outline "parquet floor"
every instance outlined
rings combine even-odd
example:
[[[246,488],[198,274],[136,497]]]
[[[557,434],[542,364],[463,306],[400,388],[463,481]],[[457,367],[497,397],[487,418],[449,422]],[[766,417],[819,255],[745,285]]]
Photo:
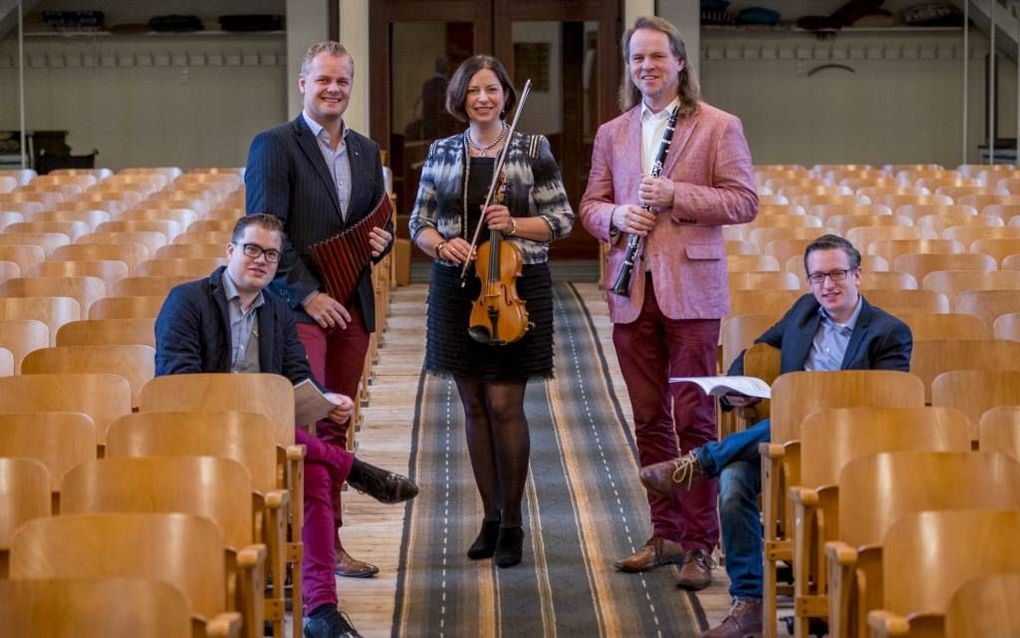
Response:
[[[364,409],[364,425],[359,434],[358,456],[366,461],[403,473],[407,473],[418,378],[424,354],[424,314],[426,287],[420,283],[393,291],[391,309],[371,388],[370,404]],[[337,578],[341,608],[347,612],[360,633],[367,637],[379,638],[391,635],[405,507],[381,505],[361,493],[345,493],[344,544],[353,556],[377,564],[381,570],[377,577],[368,579]],[[608,309],[595,284],[578,284],[600,335],[603,350],[614,377],[625,414],[631,410],[611,342]],[[718,623],[726,613],[729,603],[725,570],[717,568],[712,586],[697,594],[710,625]]]

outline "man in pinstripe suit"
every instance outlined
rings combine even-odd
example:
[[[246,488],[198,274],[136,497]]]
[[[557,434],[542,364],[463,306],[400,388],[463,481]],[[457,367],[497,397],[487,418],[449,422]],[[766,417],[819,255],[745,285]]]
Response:
[[[285,300],[297,315],[299,336],[307,352],[312,371],[318,381],[344,395],[356,397],[370,334],[375,328],[374,294],[370,276],[370,263],[364,263],[355,293],[348,299],[334,299],[324,291],[321,274],[309,250],[313,244],[336,235],[368,215],[385,194],[378,144],[346,127],[343,116],[349,102],[354,76],[353,59],[340,43],[330,41],[313,44],[303,59],[298,83],[304,102],[303,112],[292,121],[259,134],[251,143],[245,176],[247,214],[267,212],[282,218],[286,230],[281,263],[270,289]],[[340,575],[369,577],[379,571],[375,566],[351,558],[338,543],[337,570]],[[371,230],[372,260],[381,259],[392,246],[392,223]],[[348,425],[321,422],[318,427],[319,436],[329,442],[346,447]],[[334,505],[338,528],[340,507],[338,501]]]

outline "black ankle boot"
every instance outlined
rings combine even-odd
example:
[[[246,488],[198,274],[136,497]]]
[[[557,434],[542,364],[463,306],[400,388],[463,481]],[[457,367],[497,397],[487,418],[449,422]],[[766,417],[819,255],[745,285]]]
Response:
[[[514,527],[500,527],[494,555],[494,559],[497,566],[501,568],[511,567],[520,563],[522,559],[524,533],[520,526]]]
[[[500,519],[483,520],[481,529],[477,537],[466,553],[469,558],[474,560],[487,558],[491,558],[495,553],[500,530]]]

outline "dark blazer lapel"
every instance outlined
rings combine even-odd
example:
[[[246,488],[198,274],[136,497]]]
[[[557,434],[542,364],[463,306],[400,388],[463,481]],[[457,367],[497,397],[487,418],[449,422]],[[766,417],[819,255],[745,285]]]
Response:
[[[212,297],[219,313],[226,346],[225,354],[226,362],[225,370],[229,372],[231,368],[232,348],[231,327],[228,306],[222,282],[222,277],[225,276],[225,268],[220,266],[210,277],[209,283]]]
[[[851,364],[856,360],[858,351],[859,351],[868,331],[868,326],[872,317],[871,306],[862,296],[859,301],[863,304],[857,321],[855,325],[843,359],[841,363],[841,369],[845,370],[850,368]]]
[[[262,306],[257,310],[258,326],[260,372],[280,373],[275,368],[273,360],[275,345],[274,341],[275,335],[275,320],[273,308],[265,298],[271,293],[263,291],[264,300]]]
[[[670,175],[680,158],[684,149],[691,138],[696,127],[700,119],[700,112],[696,111],[692,116],[684,120],[678,120],[674,134],[663,170],[663,175]]]
[[[324,160],[317,141],[304,121],[303,115],[299,115],[293,122],[295,135],[298,144],[315,170],[327,191],[334,206],[337,217],[342,217],[339,201],[335,185]]]
[[[818,313],[818,304],[809,304],[810,314],[798,321],[799,326],[795,330],[795,337],[793,347],[792,360],[795,364],[794,370],[802,370],[807,358],[815,336],[820,325],[821,319]]]
[[[375,202],[367,202],[373,189],[363,186],[371,183],[373,176],[369,173],[370,167],[367,166],[367,155],[362,146],[361,141],[356,135],[348,134],[347,141],[348,156],[351,170],[351,198],[349,204],[345,224],[350,225],[355,223],[373,210]]]

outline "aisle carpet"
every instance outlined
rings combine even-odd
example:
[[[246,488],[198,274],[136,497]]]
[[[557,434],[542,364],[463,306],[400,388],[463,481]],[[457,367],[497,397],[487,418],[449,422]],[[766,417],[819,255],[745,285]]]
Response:
[[[422,374],[419,380],[412,453],[412,474],[422,488],[419,497],[410,503],[404,535],[393,634],[400,637],[521,636],[696,636],[706,623],[695,596],[676,589],[674,566],[643,574],[624,574],[613,569],[612,561],[641,547],[650,534],[646,498],[636,478],[636,451],[631,431],[615,396],[626,389],[614,386],[590,315],[575,287],[559,282],[554,288],[556,308],[556,379],[530,382],[525,398],[532,439],[531,470],[525,496],[525,557],[521,566],[499,570],[489,560],[471,561],[464,554],[479,529],[482,514],[467,455],[460,404],[453,381]]]

